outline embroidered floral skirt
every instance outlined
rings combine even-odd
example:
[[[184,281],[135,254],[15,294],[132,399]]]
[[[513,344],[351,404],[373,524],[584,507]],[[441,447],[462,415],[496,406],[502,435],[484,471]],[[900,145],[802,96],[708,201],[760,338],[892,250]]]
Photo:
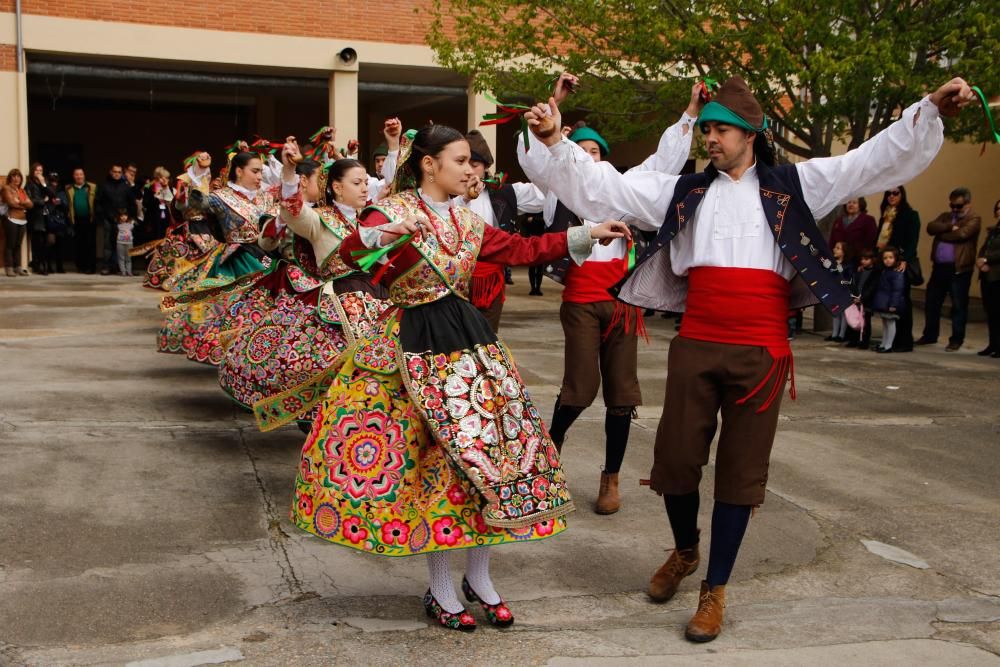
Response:
[[[241,315],[243,326],[220,333],[225,351],[219,377],[220,386],[237,402],[250,410],[257,403],[295,389],[327,371],[355,338],[356,331],[369,332],[388,303],[372,295],[373,289],[337,294],[336,283],[321,283],[309,277],[297,266],[281,261],[282,268],[263,277],[244,297]],[[314,403],[304,414],[295,414],[295,418],[312,422],[317,408]]]
[[[291,518],[300,529],[334,543],[381,555],[401,556],[546,538],[564,531],[572,504],[556,451],[512,364],[506,365],[506,350],[477,311],[464,300],[461,305],[447,304],[419,315],[391,308],[372,335],[361,339],[343,355],[303,448]],[[457,312],[465,319],[472,311],[478,319],[472,338],[484,339],[478,344],[452,319]],[[433,352],[435,344],[451,343],[462,338],[470,345],[450,354]],[[409,344],[431,335],[426,352],[409,352]],[[425,358],[437,360],[434,373],[424,373],[418,368]],[[410,317],[416,327],[401,338],[401,322]],[[458,365],[460,374],[449,371]]]

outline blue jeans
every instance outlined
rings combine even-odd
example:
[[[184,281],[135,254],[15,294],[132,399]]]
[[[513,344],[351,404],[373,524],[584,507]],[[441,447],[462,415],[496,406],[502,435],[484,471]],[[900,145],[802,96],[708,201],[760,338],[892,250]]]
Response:
[[[922,339],[932,342],[938,341],[942,307],[946,297],[950,297],[952,312],[952,331],[949,343],[961,345],[964,341],[968,314],[969,295],[972,276],[972,271],[956,274],[954,264],[935,263],[926,290],[926,320]]]

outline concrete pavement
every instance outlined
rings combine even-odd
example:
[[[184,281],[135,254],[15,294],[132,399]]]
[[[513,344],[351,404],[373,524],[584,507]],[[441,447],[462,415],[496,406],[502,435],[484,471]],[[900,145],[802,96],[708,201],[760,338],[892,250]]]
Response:
[[[563,456],[579,508],[560,538],[495,551],[494,580],[518,617],[514,629],[462,635],[427,625],[419,600],[427,581],[424,559],[376,559],[299,534],[286,519],[302,435],[294,427],[263,435],[219,390],[213,369],[154,351],[158,294],[141,288],[137,279],[70,275],[0,280],[0,664],[63,665],[121,664],[158,665],[476,664],[743,665],[757,664],[1000,665],[1000,457],[1000,361],[974,356],[985,342],[985,326],[974,323],[965,349],[947,354],[941,346],[900,356],[839,349],[808,333],[794,342],[799,401],[785,399],[765,505],[753,520],[729,589],[726,630],[720,640],[699,647],[683,640],[683,626],[696,604],[697,576],[667,605],[650,604],[642,590],[672,544],[661,501],[635,481],[648,475],[653,438],[663,398],[667,342],[674,335],[672,321],[647,317],[651,343],[639,349],[644,398],[622,474],[625,506],[617,516],[592,514],[603,450],[603,410],[595,405],[570,432]],[[501,329],[544,416],[550,414],[563,365],[557,286],[546,282],[544,298],[528,298],[526,274],[517,272]],[[702,489],[705,524],[711,509],[711,468]]]

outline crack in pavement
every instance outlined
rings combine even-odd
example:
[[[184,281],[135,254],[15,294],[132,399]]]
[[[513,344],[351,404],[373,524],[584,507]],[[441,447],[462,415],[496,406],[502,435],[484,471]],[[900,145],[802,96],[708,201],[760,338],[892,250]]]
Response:
[[[282,578],[291,596],[300,596],[304,594],[302,583],[295,571],[285,544],[288,537],[280,527],[280,518],[277,512],[276,507],[257,466],[257,461],[245,437],[244,427],[239,427],[237,431],[241,444],[252,468],[255,480],[262,497],[264,513],[267,520],[269,541],[272,550],[278,556],[276,563],[281,571]]]

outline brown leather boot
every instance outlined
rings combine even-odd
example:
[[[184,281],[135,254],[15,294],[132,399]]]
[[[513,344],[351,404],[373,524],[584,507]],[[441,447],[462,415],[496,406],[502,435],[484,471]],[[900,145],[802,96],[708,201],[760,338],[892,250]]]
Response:
[[[725,598],[725,585],[718,585],[710,589],[706,581],[702,581],[701,590],[698,609],[688,624],[684,635],[689,641],[701,643],[713,641],[721,632],[724,618]]]
[[[595,506],[595,513],[603,515],[609,515],[618,512],[620,508],[619,481],[619,473],[606,473],[602,472],[600,482],[599,494]]]
[[[682,579],[694,573],[697,569],[700,561],[699,550],[699,544],[695,545],[689,549],[673,551],[665,563],[656,571],[651,579],[648,591],[649,596],[653,601],[662,603],[671,599],[675,594]]]

